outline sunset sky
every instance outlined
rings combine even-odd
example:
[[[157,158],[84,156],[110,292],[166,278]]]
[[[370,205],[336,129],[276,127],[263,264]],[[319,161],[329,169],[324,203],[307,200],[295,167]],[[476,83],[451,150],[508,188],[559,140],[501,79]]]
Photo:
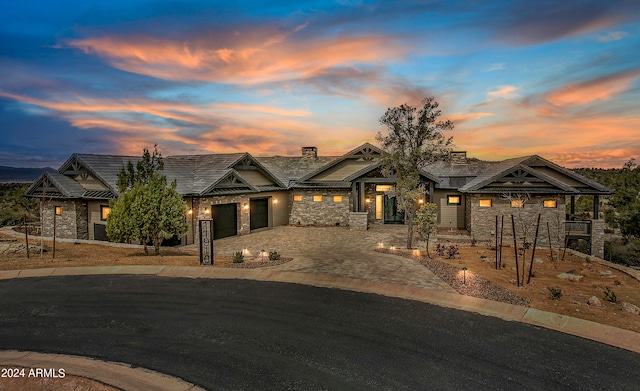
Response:
[[[480,159],[493,160],[537,154],[568,167],[620,167],[633,156],[640,161],[640,0],[590,1],[347,1],[153,1],[21,0],[0,3],[0,165],[56,168],[74,152],[85,153],[141,155],[142,148],[157,143],[163,155],[246,151],[256,155],[299,155],[301,146],[317,146],[321,155],[340,155],[367,141],[375,144],[375,134],[383,128],[378,121],[387,108],[405,103],[417,106],[426,96],[435,96],[445,119],[452,119],[455,148]]]

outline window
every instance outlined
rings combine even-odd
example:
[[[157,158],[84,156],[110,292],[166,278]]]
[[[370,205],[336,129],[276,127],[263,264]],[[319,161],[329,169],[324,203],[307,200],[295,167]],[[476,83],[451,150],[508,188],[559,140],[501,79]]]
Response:
[[[107,220],[107,218],[111,210],[112,209],[108,206],[105,206],[101,205],[100,208],[100,219],[104,221],[105,220]]]
[[[557,208],[557,200],[551,199],[549,200],[544,200],[543,203],[543,207],[546,208]]]
[[[482,207],[491,207],[492,205],[492,200],[490,199],[480,199],[479,202],[479,206]]]
[[[313,197],[313,201],[316,202],[322,202],[323,200],[323,196],[321,195],[314,195]]]
[[[343,196],[333,196],[333,202],[343,202]]]
[[[56,206],[55,205],[54,210],[56,216],[61,216],[62,214],[62,207],[60,206]]]
[[[514,208],[524,208],[524,200],[511,200],[511,207]]]
[[[293,200],[296,201],[301,201],[303,200],[303,196],[301,195],[294,195],[294,196]]]
[[[393,189],[393,185],[376,185],[376,192],[383,192],[392,191]]]
[[[447,205],[461,205],[461,196],[457,195],[448,195],[447,198]]]

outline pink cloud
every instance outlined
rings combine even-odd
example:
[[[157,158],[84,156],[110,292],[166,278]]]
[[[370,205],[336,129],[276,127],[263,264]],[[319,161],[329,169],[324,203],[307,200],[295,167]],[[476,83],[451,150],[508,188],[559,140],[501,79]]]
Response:
[[[387,37],[373,35],[352,37],[322,38],[300,41],[293,40],[292,35],[305,26],[301,26],[289,32],[255,30],[242,34],[214,36],[204,34],[205,38],[198,38],[182,41],[144,36],[106,36],[72,40],[66,43],[70,46],[103,58],[113,66],[126,71],[171,80],[192,80],[247,84],[287,80],[309,77],[322,69],[360,63],[379,63],[401,56],[407,52],[406,48]]]
[[[579,83],[572,84],[558,88],[545,95],[544,99],[555,106],[562,107],[587,104],[600,100],[606,100],[618,95],[628,90],[636,79],[640,77],[640,70],[635,69],[605,76]]]

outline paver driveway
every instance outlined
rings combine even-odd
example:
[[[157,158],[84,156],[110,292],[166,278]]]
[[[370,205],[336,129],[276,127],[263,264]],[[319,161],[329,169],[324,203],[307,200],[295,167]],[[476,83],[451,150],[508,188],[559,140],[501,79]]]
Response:
[[[373,251],[381,242],[387,247],[394,245],[398,247],[405,245],[406,226],[392,225],[372,225],[368,231],[351,231],[345,227],[303,227],[283,226],[264,230],[243,236],[232,237],[216,240],[214,244],[216,255],[231,255],[235,252],[245,249],[251,254],[257,254],[262,250],[279,252],[282,256],[293,258],[293,261],[272,268],[278,270],[311,273],[322,273],[376,281],[410,285],[442,291],[456,293],[450,286],[417,262],[402,257]],[[194,245],[188,246],[195,249]]]

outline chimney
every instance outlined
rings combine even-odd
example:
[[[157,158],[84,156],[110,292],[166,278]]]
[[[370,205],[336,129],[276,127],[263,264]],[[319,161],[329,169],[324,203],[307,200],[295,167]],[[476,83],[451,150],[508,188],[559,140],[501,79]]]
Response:
[[[453,164],[466,164],[467,162],[466,151],[452,151],[450,157],[451,155],[451,160]]]
[[[302,147],[302,158],[305,160],[316,160],[317,158],[317,147],[309,146],[311,147]]]

